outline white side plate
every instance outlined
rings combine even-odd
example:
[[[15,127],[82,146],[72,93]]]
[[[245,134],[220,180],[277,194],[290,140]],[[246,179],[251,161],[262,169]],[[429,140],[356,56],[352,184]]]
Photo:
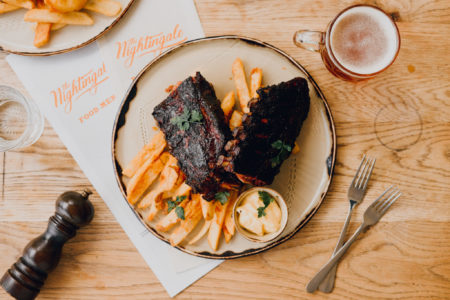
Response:
[[[118,16],[114,17],[108,17],[97,13],[86,11],[94,19],[94,24],[89,26],[84,26],[68,25],[58,30],[51,32],[49,44],[37,49],[33,44],[34,38],[34,23],[26,22],[23,19],[26,9],[21,9],[11,12],[0,14],[0,50],[17,54],[35,56],[50,55],[62,53],[74,50],[84,46],[94,41],[107,31],[121,19],[133,2],[135,0],[118,0],[122,5],[122,10]]]

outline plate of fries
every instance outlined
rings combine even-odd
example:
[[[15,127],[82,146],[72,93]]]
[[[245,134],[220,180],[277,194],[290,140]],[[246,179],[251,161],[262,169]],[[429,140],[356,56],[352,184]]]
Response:
[[[325,196],[331,181],[336,154],[336,137],[332,117],[327,102],[316,83],[301,65],[285,53],[273,46],[254,39],[236,36],[221,36],[194,40],[179,45],[164,53],[148,64],[135,79],[122,102],[113,127],[112,155],[116,178],[124,198],[136,215],[149,231],[162,240],[183,251],[200,257],[226,259],[236,258],[259,253],[282,243],[294,235],[315,213]],[[279,192],[286,201],[289,212],[287,225],[282,233],[276,240],[265,243],[257,243],[247,240],[236,231],[232,213],[234,204],[243,189],[236,190],[232,188],[208,202],[199,194],[195,193],[185,181],[186,177],[179,168],[176,158],[170,154],[164,135],[159,129],[152,115],[153,108],[162,101],[179,82],[198,71],[213,84],[230,129],[240,126],[243,114],[247,112],[247,103],[258,88],[288,80],[299,75],[308,81],[311,102],[309,114],[290,157],[285,161],[270,187]]]
[[[62,53],[77,49],[94,41],[115,25],[128,9],[134,0],[0,0],[0,50],[22,55],[42,56]]]

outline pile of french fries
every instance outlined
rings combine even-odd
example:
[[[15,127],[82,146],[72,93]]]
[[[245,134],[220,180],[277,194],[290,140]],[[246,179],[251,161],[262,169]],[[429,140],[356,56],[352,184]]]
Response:
[[[230,241],[235,232],[235,228],[232,218],[232,208],[239,192],[231,190],[227,202],[222,205],[218,200],[207,201],[199,194],[192,193],[191,187],[185,183],[185,176],[178,167],[178,163],[175,157],[165,151],[167,146],[163,133],[159,130],[148,144],[146,144],[121,173],[129,179],[126,185],[127,200],[139,210],[147,221],[153,221],[159,212],[163,215],[156,224],[156,229],[161,232],[171,231],[170,238],[170,243],[175,246],[186,240],[189,234],[193,231],[203,218],[205,221],[196,235],[190,238],[189,245],[197,242],[207,234],[209,246],[217,251],[222,231],[226,242]],[[168,211],[168,202],[179,200],[178,206],[183,208],[184,219],[180,218],[175,209]]]
[[[80,10],[90,11],[113,17],[118,15],[122,9],[120,2],[113,0],[0,0],[0,14],[6,13],[21,9],[28,9],[24,16],[24,21],[35,23],[35,27],[34,46],[39,48],[49,43],[51,31],[59,30],[67,25],[80,25],[84,26],[94,24],[94,21],[88,13]]]
[[[163,215],[156,223],[156,229],[161,232],[170,232],[170,243],[175,246],[185,241],[190,245],[194,244],[207,235],[208,243],[212,250],[217,251],[222,233],[227,244],[236,233],[232,215],[232,211],[239,194],[238,190],[228,189],[228,200],[223,204],[217,200],[207,201],[199,194],[192,193],[191,187],[185,183],[185,176],[179,169],[177,159],[167,152],[167,144],[163,133],[159,131],[148,144],[143,147],[140,151],[122,171],[122,175],[128,178],[126,186],[127,200],[142,213],[147,222],[153,221],[159,212]],[[244,68],[242,61],[238,57],[232,65],[232,72],[239,102],[237,106],[234,91],[228,92],[220,104],[232,130],[242,125],[242,117],[244,113],[249,113],[248,102],[253,98],[259,97],[256,91],[260,88],[262,80],[262,70],[258,68],[253,69],[250,74],[250,88],[248,87]],[[175,209],[169,211],[169,203],[176,203],[178,207],[183,208],[184,218],[180,218]],[[201,222],[204,218],[203,224],[194,236],[190,235]],[[292,152],[297,151],[295,146]]]
[[[222,102],[221,107],[224,112],[227,119],[229,119],[229,124],[231,131],[242,125],[242,120],[243,114],[247,114],[250,113],[248,104],[251,100],[259,97],[257,90],[261,87],[262,79],[262,70],[259,68],[252,69],[250,73],[250,87],[247,84],[245,69],[241,59],[237,58],[232,65],[232,73],[239,102],[239,109],[235,109],[235,95],[233,90],[227,93]],[[296,142],[291,153],[294,154],[298,153],[300,149]]]

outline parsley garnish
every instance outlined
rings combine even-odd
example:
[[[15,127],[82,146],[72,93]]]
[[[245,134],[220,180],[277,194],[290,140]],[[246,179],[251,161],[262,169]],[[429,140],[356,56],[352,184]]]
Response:
[[[168,203],[168,212],[169,212],[177,206],[176,202],[171,200],[170,200],[166,203]]]
[[[271,203],[275,200],[274,199],[268,192],[264,191],[258,191],[259,196],[263,203],[265,205],[257,208],[258,214],[258,218],[263,217],[261,216],[266,216],[266,214],[265,210],[269,205]]]
[[[170,123],[177,126],[180,130],[185,130],[189,129],[191,123],[199,123],[203,120],[203,116],[200,112],[195,110],[191,111],[188,110],[190,109],[185,109],[181,115],[171,118]]]
[[[222,191],[224,192],[219,192],[215,194],[215,199],[217,199],[223,206],[226,202],[227,204],[228,199],[230,195],[230,193],[226,191]]]
[[[199,122],[203,120],[203,116],[199,111],[193,110],[191,113],[190,122]]]
[[[282,161],[282,160],[286,159],[292,150],[292,147],[288,145],[283,143],[281,140],[277,140],[271,144],[272,148],[279,150],[278,154],[274,157],[271,160],[271,164],[272,168],[274,168],[279,165]]]
[[[183,220],[185,220],[185,215],[183,207],[179,206],[178,205],[175,209],[175,211],[178,217],[179,218]]]
[[[183,201],[188,197],[186,196],[176,196],[175,202],[171,200],[167,201],[168,205],[168,212],[175,208]]]

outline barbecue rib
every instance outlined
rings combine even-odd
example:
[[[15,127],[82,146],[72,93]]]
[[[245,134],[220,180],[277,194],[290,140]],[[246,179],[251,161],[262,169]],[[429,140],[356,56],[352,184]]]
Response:
[[[250,113],[244,115],[242,126],[233,131],[234,139],[228,142],[225,147],[227,154],[220,157],[219,162],[228,172],[232,172],[243,182],[259,186],[273,183],[274,176],[279,173],[282,162],[290,155],[296,139],[300,132],[302,125],[308,114],[310,103],[308,84],[305,79],[298,77],[286,82],[262,88],[257,91],[259,98],[252,99],[249,103]]]
[[[220,185],[229,174],[224,174],[223,169],[217,165],[218,158],[223,153],[224,145],[232,138],[231,133],[225,121],[225,117],[212,86],[198,71],[195,76],[187,78],[162,102],[154,108],[153,115],[165,135],[171,154],[177,158],[179,166],[186,176],[186,183],[193,188],[194,192],[202,194],[207,201],[213,199],[216,192],[220,190]]]

